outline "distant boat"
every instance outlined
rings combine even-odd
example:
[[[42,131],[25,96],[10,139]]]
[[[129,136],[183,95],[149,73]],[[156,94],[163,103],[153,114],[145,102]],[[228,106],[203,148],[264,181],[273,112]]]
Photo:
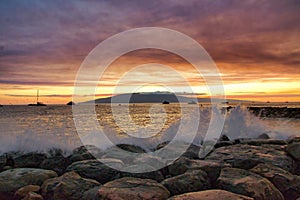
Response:
[[[162,102],[162,104],[170,104],[170,102],[165,100],[165,101]]]
[[[43,103],[38,101],[39,99],[39,90],[37,90],[37,99],[36,104],[28,104],[28,106],[45,106],[47,105]]]
[[[187,103],[189,104],[197,104],[197,102],[193,100],[189,102]]]
[[[71,101],[66,104],[67,105],[74,105],[76,104],[72,101]]]

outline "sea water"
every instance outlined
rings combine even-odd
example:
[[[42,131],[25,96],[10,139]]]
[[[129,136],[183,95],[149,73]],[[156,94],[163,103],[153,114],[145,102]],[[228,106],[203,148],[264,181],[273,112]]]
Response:
[[[208,104],[180,104],[171,104],[167,105],[157,104],[118,104],[114,105],[106,104],[100,104],[95,107],[96,114],[95,117],[103,131],[111,140],[113,144],[120,143],[129,143],[138,145],[149,149],[153,148],[158,144],[173,139],[180,123],[180,119],[185,115],[193,119],[193,115],[189,110],[199,109],[200,114],[199,125],[196,135],[188,131],[176,138],[183,141],[193,141],[194,144],[200,145],[207,131],[212,115],[212,106]],[[73,118],[72,106],[60,105],[51,105],[44,107],[30,107],[21,105],[15,106],[8,106],[0,107],[0,153],[11,151],[47,151],[53,148],[58,148],[68,152],[77,147],[83,145],[78,135],[78,129],[75,125]],[[250,113],[247,109],[248,105],[233,105],[234,108],[227,112],[222,132],[232,139],[239,138],[254,138],[263,133],[267,133],[270,137],[278,139],[285,139],[289,136],[299,134],[300,126],[300,118],[261,118]],[[153,133],[148,139],[142,134],[135,137],[129,137],[127,132],[138,132],[142,130]],[[89,125],[88,120],[83,128],[93,136],[93,130],[95,133],[95,127]],[[112,144],[102,144],[101,149],[107,148]],[[222,105],[213,105],[216,109],[221,110]],[[291,107],[300,107],[300,104],[290,104]],[[268,106],[284,106],[280,104],[268,104]],[[221,111],[217,114],[225,115]],[[254,106],[266,106],[262,104]],[[137,130],[137,127],[142,128]]]

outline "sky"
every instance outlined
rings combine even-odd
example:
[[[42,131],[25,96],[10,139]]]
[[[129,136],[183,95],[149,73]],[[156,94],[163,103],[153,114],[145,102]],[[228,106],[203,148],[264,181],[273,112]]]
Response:
[[[161,27],[178,31],[192,38],[204,47],[218,67],[227,98],[257,101],[285,102],[300,101],[300,0],[213,0],[160,0],[150,1],[144,0],[118,1],[114,0],[92,1],[59,1],[55,0],[43,1],[23,0],[25,1],[1,0],[0,8],[0,104],[21,104],[34,103],[37,89],[40,91],[40,100],[48,104],[64,104],[72,99],[73,91],[77,73],[84,60],[95,47],[106,39],[114,35],[134,28],[151,27]],[[131,52],[121,56],[110,65],[99,79],[95,97],[99,98],[111,95],[119,81],[127,72],[132,71],[130,78],[120,86],[125,93],[128,87],[139,87],[139,91],[151,91],[164,90],[163,84],[176,87],[178,92],[183,92],[187,89],[174,77],[157,64],[150,65],[144,70],[134,70],[136,66],[152,63],[159,63],[173,68],[187,80],[195,92],[204,97],[210,96],[206,83],[193,66],[180,56],[173,53],[155,49],[144,49]],[[158,81],[145,85],[145,80],[154,76]]]

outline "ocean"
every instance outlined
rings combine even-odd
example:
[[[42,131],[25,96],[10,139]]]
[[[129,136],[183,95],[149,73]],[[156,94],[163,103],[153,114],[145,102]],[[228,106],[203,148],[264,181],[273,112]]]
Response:
[[[174,134],[178,129],[180,123],[180,119],[184,116],[188,116],[192,123],[196,121],[192,111],[199,108],[200,110],[199,126],[196,135],[189,132],[189,129],[181,134],[176,140],[191,141],[196,145],[200,145],[207,131],[211,117],[211,105],[207,104],[187,104],[183,105],[177,104],[168,104],[164,105],[160,104],[116,104],[112,106],[109,104],[100,104],[95,107],[96,115],[96,120],[109,140],[114,144],[119,143],[127,143],[139,145],[150,149],[163,142],[171,140],[175,138]],[[11,105],[0,107],[0,153],[12,151],[47,151],[53,148],[58,148],[67,153],[77,147],[83,145],[78,134],[78,128],[75,124],[73,118],[72,106],[60,105],[49,105],[45,107],[32,107],[21,105],[16,106]],[[292,135],[299,134],[300,126],[300,118],[259,117],[254,115],[247,110],[247,106],[274,106],[272,107],[285,106],[295,108],[300,108],[300,104],[296,103],[282,104],[235,104],[231,110],[226,115],[225,122],[221,133],[228,135],[231,139],[240,138],[254,138],[263,133],[267,133],[271,138],[280,139],[285,139]],[[85,123],[86,125],[79,127],[87,133],[91,133],[90,141],[99,141],[92,137],[97,137],[97,129],[89,123],[87,116]],[[103,149],[108,148],[112,144],[102,143],[99,147]],[[221,110],[222,105],[217,105],[217,110]],[[84,105],[75,105],[83,108],[84,114]],[[187,128],[192,125],[186,124]],[[219,115],[224,115],[220,111]],[[81,120],[85,120],[84,116]]]

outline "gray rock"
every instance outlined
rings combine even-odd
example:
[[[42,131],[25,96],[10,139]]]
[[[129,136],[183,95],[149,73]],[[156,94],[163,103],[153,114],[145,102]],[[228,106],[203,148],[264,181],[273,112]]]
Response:
[[[185,193],[189,192],[193,192],[197,191],[206,190],[210,188],[210,181],[208,177],[207,173],[202,170],[190,170],[192,171],[188,171],[183,174],[173,177],[166,179],[160,183],[163,185],[168,189],[171,195],[171,196]]]
[[[100,158],[105,159],[116,159],[120,160],[124,163],[128,163],[128,164],[133,162],[139,154],[138,153],[134,153],[127,151],[124,150],[118,147],[114,146],[105,150],[102,157]]]
[[[41,169],[27,168],[19,168],[15,169],[11,169],[0,173],[0,197],[2,197],[2,199],[8,199],[13,197],[15,192],[19,189],[25,186],[30,185],[42,185],[42,183],[46,180],[57,176],[57,175],[54,171]]]
[[[43,184],[41,188],[42,188],[42,195],[48,200],[66,200],[64,199],[73,200],[81,200],[84,193],[90,189],[100,185],[100,183],[94,180],[90,179],[85,179],[79,176],[77,173],[73,172],[69,172],[62,175],[62,176],[46,180]]]
[[[67,167],[69,164],[68,159],[62,156],[56,156],[54,157],[48,158],[44,160],[43,161],[40,166],[43,169],[50,169],[54,171],[59,175],[62,175],[65,171]]]
[[[294,143],[290,143],[287,147],[287,151],[289,155],[290,155],[295,159],[299,161],[300,161],[300,142],[292,142]]]
[[[123,150],[134,153],[146,153],[146,150],[145,150],[141,147],[135,145],[125,144],[117,144],[116,146],[119,148],[123,149]]]
[[[263,200],[267,199],[278,200],[284,200],[284,198],[280,191],[268,180],[256,174],[242,169],[234,168],[225,168],[221,170],[220,178],[219,176],[218,181],[219,188],[235,193],[247,196],[252,197],[257,200]]]
[[[260,134],[257,138],[258,139],[270,139],[269,135],[266,133],[262,133],[264,134]]]
[[[127,199],[133,199],[131,200],[138,199],[148,200],[155,199],[159,199],[163,200],[168,198],[170,194],[168,190],[162,185],[153,180],[149,179],[143,179],[128,177],[126,177],[109,182],[103,185],[99,190],[100,199],[106,200]]]
[[[254,200],[253,198],[237,194],[227,191],[223,190],[219,190],[213,189],[215,190],[210,190],[195,192],[188,193],[176,196],[169,198],[169,200],[211,200]]]
[[[15,167],[20,168],[39,168],[41,163],[47,158],[46,154],[41,153],[31,152],[32,153],[27,153],[16,157],[14,158],[15,166]]]
[[[99,189],[103,186],[97,186],[95,187],[90,189],[85,192],[84,193],[81,199],[82,200],[99,200],[100,198],[98,191],[99,191]]]
[[[85,161],[80,161],[73,163],[67,168],[66,172],[74,171],[84,178],[88,178],[96,180],[102,184],[103,184],[109,181],[116,179],[120,177],[120,172],[107,166],[107,165],[97,160],[83,160]],[[120,164],[118,160],[115,160],[116,164],[118,165]],[[109,161],[113,162],[113,158]],[[108,160],[107,159],[103,162],[107,162]]]
[[[103,151],[95,146],[93,145],[87,145],[85,146],[81,146],[73,150],[72,154],[69,156],[68,157],[69,162],[71,163],[79,161],[86,160],[95,159],[95,157],[99,158],[103,155]]]
[[[270,164],[260,164],[255,167],[250,170],[250,171],[260,175],[266,178],[274,184],[280,191],[283,195],[284,195],[285,199],[294,200],[300,197],[300,177],[299,177],[288,172],[282,169],[277,167]]]
[[[216,162],[227,163],[233,166],[233,167],[245,169],[250,169],[260,163],[269,163],[291,172],[293,172],[295,168],[295,163],[291,157],[286,154],[285,150],[285,146],[277,145],[266,145],[258,146],[243,144],[237,144],[235,145],[222,147],[215,150],[205,158],[205,160],[216,161]]]

